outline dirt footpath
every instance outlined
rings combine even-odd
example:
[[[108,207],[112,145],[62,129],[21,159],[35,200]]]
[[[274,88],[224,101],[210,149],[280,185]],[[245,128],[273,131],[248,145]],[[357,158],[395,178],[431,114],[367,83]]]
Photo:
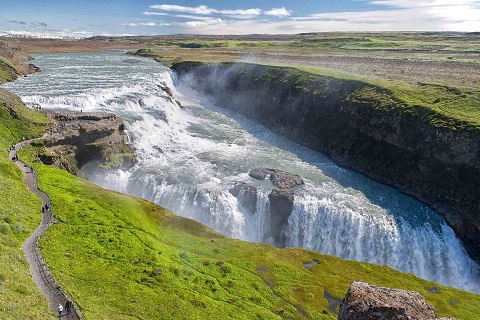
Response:
[[[23,244],[22,249],[29,264],[31,272],[35,282],[48,301],[53,315],[59,316],[58,307],[60,303],[64,309],[61,318],[71,320],[81,319],[74,305],[70,314],[67,313],[66,303],[69,299],[52,277],[48,268],[39,251],[38,244],[39,239],[52,223],[54,220],[51,209],[51,204],[49,196],[38,189],[36,172],[20,160],[16,159],[16,151],[29,144],[33,139],[16,144],[14,149],[9,152],[9,159],[15,159],[15,162],[22,172],[24,180],[29,190],[40,197],[42,201],[42,210],[38,209],[42,214],[42,222],[28,239]]]

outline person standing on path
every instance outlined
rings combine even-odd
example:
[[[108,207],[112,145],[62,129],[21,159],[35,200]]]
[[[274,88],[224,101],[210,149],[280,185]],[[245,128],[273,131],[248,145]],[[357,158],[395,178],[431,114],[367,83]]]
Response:
[[[58,318],[60,319],[62,316],[63,307],[60,303],[58,306]]]
[[[73,305],[72,301],[68,300],[67,300],[65,305],[65,309],[68,315],[71,314],[72,309],[72,305]]]

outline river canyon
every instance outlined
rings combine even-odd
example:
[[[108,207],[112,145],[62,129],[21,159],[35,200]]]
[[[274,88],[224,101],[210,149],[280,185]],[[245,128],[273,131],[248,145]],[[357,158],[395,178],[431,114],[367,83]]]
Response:
[[[104,187],[144,198],[170,209],[176,214],[196,220],[230,237],[256,242],[266,242],[281,246],[302,247],[343,258],[384,265],[447,285],[479,293],[480,287],[479,266],[468,255],[453,231],[438,214],[420,202],[392,188],[373,181],[360,174],[338,166],[324,154],[309,149],[270,131],[262,125],[214,103],[191,89],[190,85],[179,80],[169,69],[148,58],[128,59],[122,50],[98,53],[34,55],[36,63],[43,71],[1,86],[19,95],[28,106],[38,104],[46,109],[114,112],[124,119],[128,133],[136,151],[137,163],[131,169],[102,172],[92,163],[82,168],[83,174],[90,180]],[[274,187],[268,179],[260,180],[252,178],[249,174],[255,168],[273,168],[300,176],[305,184],[295,187],[291,213],[281,227],[271,228],[276,213],[271,211],[269,195]],[[245,190],[255,190],[252,203],[252,193]]]

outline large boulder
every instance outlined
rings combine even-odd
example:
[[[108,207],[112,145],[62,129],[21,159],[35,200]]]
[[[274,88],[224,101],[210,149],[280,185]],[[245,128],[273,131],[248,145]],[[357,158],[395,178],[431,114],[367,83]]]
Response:
[[[436,320],[435,311],[418,292],[381,287],[363,282],[353,282],[343,300],[338,318],[340,320]]]
[[[128,143],[128,137],[125,132],[125,127],[122,119],[110,113],[99,112],[85,113],[87,112],[61,111],[55,111],[49,110],[45,113],[54,121],[55,125],[45,137],[43,142],[46,148],[46,152],[38,155],[44,164],[52,164],[73,174],[79,174],[80,168],[91,162],[103,170],[122,169],[126,170],[134,165],[136,160],[134,150],[132,145]]]
[[[269,178],[273,185],[280,189],[290,189],[299,186],[303,185],[304,183],[303,179],[298,175],[292,174],[281,170],[275,169],[261,169],[257,168],[250,171],[249,176],[255,179],[259,180],[263,180]]]

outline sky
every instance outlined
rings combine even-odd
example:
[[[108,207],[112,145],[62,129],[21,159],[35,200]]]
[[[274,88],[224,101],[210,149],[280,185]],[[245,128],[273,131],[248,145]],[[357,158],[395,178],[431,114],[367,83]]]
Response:
[[[350,31],[453,31],[476,32],[480,31],[480,0],[312,0],[186,0],[182,1],[124,0],[0,0],[0,34],[10,34],[57,37],[87,37],[99,35],[117,36],[126,35],[208,34],[222,35],[239,34],[285,34],[315,32]]]

